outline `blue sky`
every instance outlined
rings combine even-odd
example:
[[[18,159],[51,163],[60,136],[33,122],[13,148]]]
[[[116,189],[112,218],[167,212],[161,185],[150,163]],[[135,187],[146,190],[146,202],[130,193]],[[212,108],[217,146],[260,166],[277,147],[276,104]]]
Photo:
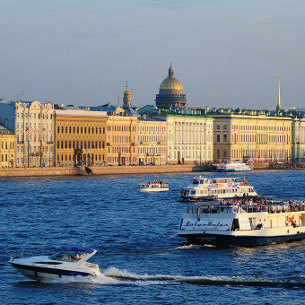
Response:
[[[281,95],[283,107],[305,107],[305,0],[299,0],[140,0],[10,0],[0,0],[0,96],[7,100],[14,100],[21,97],[28,100],[47,100],[59,103],[81,105],[99,105],[109,102],[116,104],[118,95],[122,98],[126,80],[128,80],[134,106],[153,104],[161,82],[167,76],[169,64],[173,64],[176,77],[181,81],[188,100],[188,106],[258,108],[275,109],[277,97],[277,77],[281,76]]]

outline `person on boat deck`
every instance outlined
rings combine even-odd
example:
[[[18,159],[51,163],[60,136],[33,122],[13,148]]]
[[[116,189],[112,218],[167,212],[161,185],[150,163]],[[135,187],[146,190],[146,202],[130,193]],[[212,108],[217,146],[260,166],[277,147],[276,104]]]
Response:
[[[253,204],[252,199],[249,199],[248,203],[247,204],[249,208],[252,208]]]
[[[74,260],[76,260],[80,259],[80,257],[78,253],[78,251],[76,251],[75,256],[71,258]]]
[[[197,219],[200,220],[200,219],[201,205],[198,205],[197,212]]]

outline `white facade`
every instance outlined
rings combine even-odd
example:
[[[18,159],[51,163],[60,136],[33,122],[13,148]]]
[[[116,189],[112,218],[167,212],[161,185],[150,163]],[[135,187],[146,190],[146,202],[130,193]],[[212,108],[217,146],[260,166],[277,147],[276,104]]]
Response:
[[[168,115],[166,118],[167,122],[167,140],[168,162],[173,163],[201,163],[213,160],[213,123],[214,119],[212,118],[201,116]]]
[[[139,164],[145,165],[151,163],[158,165],[162,165],[166,164],[167,160],[167,122],[155,119],[140,119],[138,123],[138,140],[139,144],[138,153]]]
[[[305,119],[301,119],[295,118],[294,120],[293,118],[292,129],[292,159],[300,159],[305,158]]]
[[[54,165],[54,148],[55,114],[54,105],[50,103],[40,103],[38,100],[30,103],[26,102],[16,102],[15,107],[15,133],[17,136],[17,141],[16,164],[20,167],[24,166],[27,167],[36,167],[43,166],[50,167]]]

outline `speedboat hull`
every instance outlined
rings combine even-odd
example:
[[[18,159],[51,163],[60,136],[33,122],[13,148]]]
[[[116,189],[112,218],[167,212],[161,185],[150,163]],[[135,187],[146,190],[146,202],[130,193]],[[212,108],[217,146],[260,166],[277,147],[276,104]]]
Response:
[[[169,191],[169,188],[142,188],[141,187],[140,192],[144,192],[148,193],[153,192],[160,192]]]
[[[25,276],[33,280],[39,281],[48,280],[56,280],[64,278],[79,277],[95,277],[100,274],[98,265],[86,261],[95,254],[97,250],[81,247],[68,247],[66,250],[51,256],[36,256],[25,258],[11,259],[9,263]]]
[[[29,278],[33,280],[39,281],[48,280],[56,280],[64,278],[69,278],[79,276],[97,276],[93,273],[90,273],[81,271],[73,270],[69,270],[53,268],[45,267],[31,266],[19,264],[11,262],[10,262],[12,266],[14,266],[20,273]]]

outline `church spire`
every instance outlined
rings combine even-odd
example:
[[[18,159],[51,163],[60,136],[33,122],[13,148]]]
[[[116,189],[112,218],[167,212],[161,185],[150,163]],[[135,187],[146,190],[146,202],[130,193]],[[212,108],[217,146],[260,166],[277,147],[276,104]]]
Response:
[[[278,112],[280,111],[282,107],[281,106],[280,89],[280,77],[278,77],[278,98],[277,102],[276,111]]]
[[[123,104],[123,108],[126,109],[131,107],[131,92],[129,90],[128,82],[126,82],[126,91],[124,93]]]
[[[174,71],[171,63],[170,62],[169,73],[168,77],[171,78],[175,78],[174,73]]]

